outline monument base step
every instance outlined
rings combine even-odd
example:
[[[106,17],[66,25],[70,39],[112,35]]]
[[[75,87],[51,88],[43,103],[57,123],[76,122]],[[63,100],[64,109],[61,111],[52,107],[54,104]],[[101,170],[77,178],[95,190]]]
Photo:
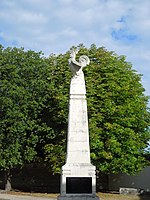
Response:
[[[92,195],[88,195],[84,194],[85,195],[71,195],[61,196],[61,195],[57,197],[57,200],[100,200],[100,198],[99,197],[95,195],[96,196]]]

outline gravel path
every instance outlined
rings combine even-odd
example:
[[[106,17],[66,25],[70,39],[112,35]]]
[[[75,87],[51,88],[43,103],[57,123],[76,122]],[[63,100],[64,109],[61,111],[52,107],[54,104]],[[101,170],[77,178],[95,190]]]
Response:
[[[44,197],[29,196],[23,195],[16,195],[8,194],[0,193],[0,200],[56,200],[56,198]]]

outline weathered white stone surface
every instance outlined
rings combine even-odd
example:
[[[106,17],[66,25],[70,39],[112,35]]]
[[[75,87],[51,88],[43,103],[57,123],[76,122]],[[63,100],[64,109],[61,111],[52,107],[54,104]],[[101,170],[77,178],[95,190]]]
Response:
[[[90,165],[90,154],[89,141],[88,124],[87,107],[86,94],[86,90],[84,76],[82,69],[90,62],[88,57],[86,56],[81,56],[78,63],[75,59],[76,52],[74,51],[72,52],[71,53],[71,57],[69,60],[70,68],[73,73],[73,76],[71,80],[70,89],[69,113],[68,128],[67,149],[67,155],[66,162],[67,164],[72,163],[74,164],[79,163],[89,163]]]
[[[136,188],[120,188],[119,191],[120,194],[129,195],[136,195],[140,194],[140,190]]]
[[[90,62],[88,57],[83,55],[79,59],[78,63],[75,58],[76,52],[72,50],[69,61],[70,68],[73,74],[70,85],[69,113],[68,120],[68,130],[67,145],[67,149],[66,164],[62,167],[61,184],[61,195],[57,198],[60,200],[72,200],[72,199],[76,200],[81,199],[85,200],[96,199],[100,199],[96,195],[96,183],[95,166],[92,165],[90,159],[89,135],[88,128],[87,104],[86,97],[86,89],[85,85],[84,74],[82,70]],[[66,190],[66,179],[70,177],[75,177],[84,178],[84,177],[92,179],[92,190],[90,194],[76,194],[78,193],[72,194],[68,194]]]

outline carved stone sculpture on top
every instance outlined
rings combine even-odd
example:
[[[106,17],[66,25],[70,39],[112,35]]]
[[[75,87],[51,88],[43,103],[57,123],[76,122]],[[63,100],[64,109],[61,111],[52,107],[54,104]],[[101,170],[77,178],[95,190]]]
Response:
[[[85,55],[83,55],[79,57],[79,61],[76,61],[76,55],[78,51],[76,50],[72,50],[70,53],[69,65],[72,72],[73,76],[71,80],[70,89],[70,95],[86,95],[85,81],[84,78],[83,68],[87,66],[90,62],[89,58]],[[69,97],[72,98],[72,96]]]
[[[78,50],[71,50],[69,62],[70,68],[73,74],[73,76],[78,75],[80,75],[82,73],[82,69],[85,67],[87,66],[85,65],[89,65],[90,61],[88,57],[85,55],[80,56],[79,58],[79,62],[77,61],[76,60],[76,55],[78,52]]]

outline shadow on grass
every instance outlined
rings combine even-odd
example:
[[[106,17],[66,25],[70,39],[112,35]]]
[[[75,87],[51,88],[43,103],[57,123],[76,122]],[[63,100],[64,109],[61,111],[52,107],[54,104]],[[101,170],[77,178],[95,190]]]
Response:
[[[139,198],[141,200],[150,200],[150,195],[140,195]]]

